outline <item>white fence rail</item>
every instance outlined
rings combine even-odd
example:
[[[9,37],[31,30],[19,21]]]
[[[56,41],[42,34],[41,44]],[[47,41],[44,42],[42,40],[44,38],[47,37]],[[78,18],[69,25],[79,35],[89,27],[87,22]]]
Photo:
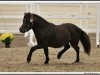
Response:
[[[48,4],[50,3],[47,4],[47,3],[42,4],[44,3],[40,4],[42,3],[35,3],[31,4],[22,4],[23,11],[20,12],[15,9],[15,11],[14,11],[13,10],[11,7],[9,11],[7,11],[6,12],[6,14],[3,14],[4,11],[1,10],[8,9],[10,8],[4,8],[7,7],[4,3],[4,7],[2,3],[0,6],[3,6],[2,7],[2,8],[0,7],[0,19],[2,19],[2,23],[1,21],[0,26],[1,26],[5,27],[2,29],[1,30],[0,34],[1,33],[3,29],[3,31],[7,29],[8,30],[8,28],[11,28],[8,26],[12,26],[12,27],[12,31],[16,24],[17,29],[16,27],[16,31],[18,31],[18,29],[20,26],[22,22],[22,17],[23,19],[24,12],[33,12],[38,14],[42,16],[47,19],[75,19],[79,20],[79,24],[76,24],[83,29],[88,29],[85,31],[90,32],[96,32],[96,28],[95,30],[96,26],[95,28],[96,25],[89,25],[89,24],[88,20],[91,19],[96,19],[96,12],[95,14],[88,12],[89,7],[94,6],[95,8],[96,4],[83,4],[85,3],[81,4],[83,3],[79,4],[75,4],[71,3],[71,4],[66,3],[60,4],[62,3],[57,4],[56,2],[56,4],[52,3]],[[70,13],[64,13],[60,11],[59,13],[57,12],[58,13],[53,13],[45,12],[41,11],[41,7],[43,6],[47,6],[52,7],[52,8],[56,6],[61,7],[73,7],[71,6],[77,7],[79,8],[79,12],[77,13],[70,12],[72,13],[68,14]],[[21,7],[21,4],[8,4],[8,6],[15,7]],[[14,23],[13,22],[13,21],[9,23],[6,19],[16,19],[16,22],[18,19],[18,22]],[[87,20],[84,22],[86,22],[84,26],[83,24],[83,20]],[[83,14],[83,12],[84,10],[85,12],[85,14]],[[54,23],[59,24],[59,21],[58,23],[56,22]],[[19,23],[19,19],[21,19],[20,21]],[[15,12],[16,10],[16,13],[13,13]],[[10,30],[11,32],[11,29],[9,29]],[[11,9],[12,11],[10,11]],[[85,10],[84,9],[85,7]],[[8,12],[8,15],[7,13]],[[85,28],[82,28],[83,27]],[[7,28],[5,29],[4,28],[5,28]]]

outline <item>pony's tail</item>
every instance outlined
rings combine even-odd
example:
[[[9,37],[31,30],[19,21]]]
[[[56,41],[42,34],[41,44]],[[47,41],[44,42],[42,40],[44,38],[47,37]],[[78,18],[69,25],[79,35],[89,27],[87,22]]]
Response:
[[[80,39],[84,49],[84,52],[88,54],[89,55],[90,55],[91,49],[91,45],[89,37],[83,30],[81,33],[81,38]]]

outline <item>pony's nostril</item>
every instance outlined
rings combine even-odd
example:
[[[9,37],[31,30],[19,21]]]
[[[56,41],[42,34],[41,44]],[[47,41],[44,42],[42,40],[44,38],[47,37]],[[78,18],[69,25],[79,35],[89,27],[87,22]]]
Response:
[[[23,31],[20,27],[19,31],[22,33],[23,33]]]

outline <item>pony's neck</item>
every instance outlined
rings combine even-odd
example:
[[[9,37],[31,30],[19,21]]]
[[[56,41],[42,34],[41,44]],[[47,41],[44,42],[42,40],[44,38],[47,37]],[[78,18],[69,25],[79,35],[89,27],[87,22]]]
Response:
[[[38,22],[46,23],[50,23],[49,22],[40,16],[35,14],[34,15],[35,17]]]
[[[50,26],[49,23],[44,22],[37,20],[39,21],[35,21],[33,25],[33,30],[38,31],[44,29],[46,27]]]
[[[39,29],[40,30],[46,27],[50,26],[50,23],[46,20],[40,16],[35,14],[32,15],[36,18],[35,19],[33,22],[33,27],[34,25],[33,29],[35,30]]]
[[[44,28],[48,28],[49,27],[50,28],[52,26],[56,26],[54,24],[47,21],[43,18],[35,14],[34,13],[35,20],[33,22],[33,27],[32,28],[35,33],[37,33],[41,32]]]

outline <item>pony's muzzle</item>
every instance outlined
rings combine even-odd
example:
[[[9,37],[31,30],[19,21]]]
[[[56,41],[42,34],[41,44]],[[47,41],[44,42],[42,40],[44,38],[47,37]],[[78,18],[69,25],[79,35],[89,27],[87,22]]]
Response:
[[[20,27],[19,30],[21,33],[25,33],[25,30],[22,29],[22,27]]]

